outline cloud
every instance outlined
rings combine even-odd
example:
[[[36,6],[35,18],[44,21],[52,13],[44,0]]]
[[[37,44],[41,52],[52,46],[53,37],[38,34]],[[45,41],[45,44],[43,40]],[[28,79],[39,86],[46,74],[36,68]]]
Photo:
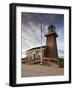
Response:
[[[50,14],[40,14],[28,13],[24,13],[23,11],[22,15],[21,26],[22,33],[20,34],[22,34],[21,38],[22,42],[21,46],[22,44],[22,57],[26,56],[25,55],[26,50],[27,50],[34,47],[41,46],[41,22],[43,24],[42,37],[42,45],[45,45],[46,43],[46,37],[45,39],[44,35],[46,32],[49,25],[51,24],[55,25],[56,29],[57,34],[58,32],[59,37],[57,39],[58,44],[57,42],[58,49],[59,55],[60,56],[64,56],[64,54],[60,51],[63,50],[64,52],[64,26],[63,15],[59,15],[55,14],[54,15]]]
[[[60,29],[59,27],[57,34],[58,32],[57,44],[58,50],[59,54],[58,52],[59,57],[64,57],[64,29],[60,27]]]

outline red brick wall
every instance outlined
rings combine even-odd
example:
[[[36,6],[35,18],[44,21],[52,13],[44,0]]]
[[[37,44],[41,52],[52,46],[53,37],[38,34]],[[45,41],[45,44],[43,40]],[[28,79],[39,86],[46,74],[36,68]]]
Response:
[[[49,35],[45,38],[47,38],[46,41],[46,45],[48,46],[49,50],[48,49],[49,53],[48,51],[48,56],[52,58],[58,58],[57,45],[56,38],[54,34],[50,35]]]
[[[33,64],[32,56],[28,56],[27,60],[27,64]]]

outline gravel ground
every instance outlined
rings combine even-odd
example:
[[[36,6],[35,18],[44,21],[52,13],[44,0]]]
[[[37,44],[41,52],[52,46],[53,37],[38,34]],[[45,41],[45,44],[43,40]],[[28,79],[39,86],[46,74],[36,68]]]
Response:
[[[41,64],[36,64],[30,65],[22,63],[21,68],[21,77],[30,77],[43,76],[53,76],[60,75],[64,75],[64,68],[63,68],[57,67],[59,66],[54,64],[50,66],[39,65]]]

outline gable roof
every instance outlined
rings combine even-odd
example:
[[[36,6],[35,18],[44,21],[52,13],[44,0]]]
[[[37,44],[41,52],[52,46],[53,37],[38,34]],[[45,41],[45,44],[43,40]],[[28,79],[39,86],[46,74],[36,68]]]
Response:
[[[48,46],[38,46],[40,47],[35,47],[28,50],[26,51],[29,51],[42,48],[46,48]]]

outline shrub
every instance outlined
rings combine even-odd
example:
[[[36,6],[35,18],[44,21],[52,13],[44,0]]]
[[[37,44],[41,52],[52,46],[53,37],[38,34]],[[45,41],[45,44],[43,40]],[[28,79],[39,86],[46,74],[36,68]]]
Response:
[[[59,67],[62,67],[63,69],[64,65],[64,58],[59,58]]]

